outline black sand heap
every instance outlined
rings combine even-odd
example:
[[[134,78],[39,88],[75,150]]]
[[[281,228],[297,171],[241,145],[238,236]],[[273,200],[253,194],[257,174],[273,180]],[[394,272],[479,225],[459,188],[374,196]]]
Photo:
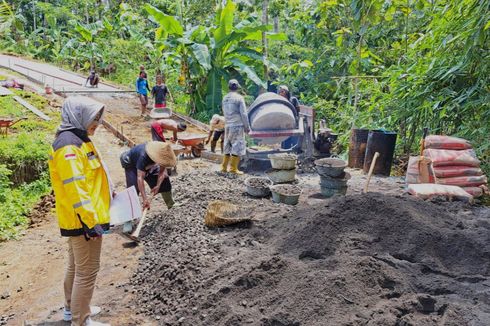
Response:
[[[133,279],[133,288],[140,294],[139,312],[152,316],[163,325],[262,325],[266,326],[319,325],[490,325],[490,210],[469,207],[456,203],[431,203],[407,197],[386,196],[376,193],[333,198],[320,205],[293,208],[247,197],[240,180],[218,178],[210,173],[195,173],[175,179],[176,194],[186,194],[189,205],[167,212],[154,219],[146,229],[146,252],[138,272]],[[249,206],[257,219],[252,225],[212,230],[204,227],[202,222],[208,201],[215,199],[226,199]]]

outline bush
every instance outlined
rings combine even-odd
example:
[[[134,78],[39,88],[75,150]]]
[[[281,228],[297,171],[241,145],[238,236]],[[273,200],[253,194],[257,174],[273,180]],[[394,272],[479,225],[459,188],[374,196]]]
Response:
[[[0,204],[2,208],[0,211],[0,241],[3,241],[18,237],[19,232],[28,226],[29,222],[28,216],[33,206],[39,199],[43,195],[47,194],[50,190],[49,178],[46,172],[41,177],[41,178],[31,183],[23,185],[17,188],[9,188],[10,184],[9,177],[11,172],[3,163],[0,167]]]

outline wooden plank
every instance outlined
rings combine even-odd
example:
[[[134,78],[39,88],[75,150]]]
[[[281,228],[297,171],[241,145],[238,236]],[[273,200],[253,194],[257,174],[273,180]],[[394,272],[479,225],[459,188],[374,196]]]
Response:
[[[121,132],[119,131],[107,121],[106,120],[102,120],[102,122],[103,126],[111,132],[118,138],[123,141],[127,143],[130,148],[134,147],[136,145],[135,142],[130,139],[125,135]]]
[[[0,87],[0,96],[4,96],[11,95],[14,93],[8,89],[4,87]]]
[[[14,96],[13,98],[20,104],[22,105],[41,118],[47,121],[49,121],[52,119],[29,103],[24,100],[18,96]]]
[[[174,115],[180,119],[185,121],[204,131],[209,132],[209,126],[203,123],[188,116],[173,111],[173,115]]]

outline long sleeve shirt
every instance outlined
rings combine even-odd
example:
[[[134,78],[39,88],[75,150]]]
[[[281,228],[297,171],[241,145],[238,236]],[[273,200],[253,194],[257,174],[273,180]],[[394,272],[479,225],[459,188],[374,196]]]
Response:
[[[223,99],[222,105],[225,119],[225,123],[227,127],[243,126],[247,129],[250,129],[249,124],[245,102],[243,97],[239,94],[235,92],[229,92]]]
[[[149,90],[148,81],[145,79],[138,77],[136,81],[136,89],[137,93],[143,95],[147,95]]]

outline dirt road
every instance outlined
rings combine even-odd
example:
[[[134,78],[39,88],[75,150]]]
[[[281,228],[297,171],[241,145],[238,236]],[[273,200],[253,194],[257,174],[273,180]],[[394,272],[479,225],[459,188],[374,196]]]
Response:
[[[88,92],[93,91],[119,91],[119,89],[108,84],[100,83],[98,88],[92,89],[83,87],[87,77],[79,76],[81,75],[54,66],[49,64],[44,63],[13,56],[0,54],[0,67],[7,68],[25,76],[27,78],[36,82],[41,85],[50,85],[54,90],[80,91],[84,91]]]
[[[24,323],[31,325],[67,325],[62,320],[63,291],[62,284],[66,254],[66,240],[60,236],[54,211],[44,215],[36,215],[36,227],[26,230],[25,235],[18,240],[0,243],[0,325],[20,325]],[[154,320],[135,312],[136,300],[135,291],[129,281],[131,276],[136,272],[139,260],[143,251],[142,247],[127,246],[128,242],[117,234],[108,234],[104,239],[101,268],[98,277],[93,303],[104,308],[99,320],[109,321],[114,325],[152,325],[158,323]],[[148,124],[138,117],[137,103],[132,97],[95,95],[95,98],[107,106],[107,119],[138,119],[136,124],[128,124],[128,130],[138,136],[137,140],[146,141],[150,136]],[[117,138],[101,126],[92,138],[109,169],[116,188],[120,190],[125,189],[125,177],[119,161],[119,154],[126,149]],[[199,160],[180,160],[177,171],[181,174],[198,169],[215,169],[215,165]],[[154,211],[166,210],[157,198]],[[49,97],[61,103],[62,99]]]
[[[0,325],[20,325],[25,321],[33,325],[63,325],[61,311],[63,300],[62,284],[66,253],[65,239],[60,236],[55,216],[52,212],[45,219],[41,226],[27,230],[26,235],[17,241],[11,241],[0,244]],[[129,309],[123,307],[134,302],[134,294],[123,287],[136,268],[138,259],[142,252],[141,247],[123,247],[127,241],[116,234],[111,234],[104,237],[101,270],[99,274],[93,302],[103,308],[100,320],[109,320],[115,325],[135,325],[152,324],[146,319],[135,314]],[[103,128],[99,128],[93,140],[108,166],[117,187],[122,190],[124,183],[124,175],[119,162],[118,155],[123,149],[112,135]]]

